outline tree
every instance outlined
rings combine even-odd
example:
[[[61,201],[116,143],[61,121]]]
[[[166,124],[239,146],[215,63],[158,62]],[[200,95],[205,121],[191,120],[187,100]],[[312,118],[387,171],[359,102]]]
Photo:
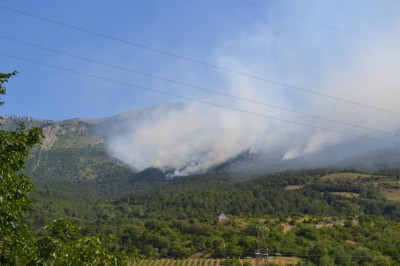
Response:
[[[64,218],[60,218],[55,220],[44,228],[46,232],[46,236],[42,237],[37,243],[38,250],[37,254],[39,254],[30,262],[35,265],[120,265],[120,259],[107,251],[101,244],[102,242],[99,236],[88,236],[80,237],[78,236],[79,228],[69,220]]]
[[[5,95],[6,93],[6,88],[2,85],[5,83],[9,81],[7,80],[18,73],[15,70],[14,72],[8,73],[1,73],[0,71],[0,95]],[[4,104],[0,97],[0,106]]]
[[[0,130],[0,264],[23,264],[33,254],[32,235],[28,230],[26,225],[22,219],[31,208],[31,201],[28,195],[33,188],[28,176],[20,172],[25,166],[25,159],[27,159],[30,150],[34,145],[39,144],[42,133],[40,129],[34,128],[25,131],[25,125],[21,124],[13,131]],[[4,95],[6,90],[3,84],[7,82],[10,77],[14,76],[18,72],[13,72],[8,74],[0,73],[0,95]],[[0,97],[0,105],[4,104]]]
[[[67,219],[59,219],[45,227],[48,236],[39,237],[29,230],[22,218],[31,210],[31,200],[28,194],[33,188],[28,175],[21,172],[25,167],[25,161],[29,155],[30,149],[35,145],[39,144],[43,136],[41,128],[33,128],[26,130],[24,125],[20,124],[15,130],[11,131],[0,130],[0,265],[117,265],[121,264],[121,259],[107,251],[102,245],[100,237],[92,236],[78,237],[79,228]],[[3,85],[11,77],[18,72],[13,72],[8,74],[0,73],[0,95],[4,95],[7,91]],[[4,104],[0,97],[0,105]]]

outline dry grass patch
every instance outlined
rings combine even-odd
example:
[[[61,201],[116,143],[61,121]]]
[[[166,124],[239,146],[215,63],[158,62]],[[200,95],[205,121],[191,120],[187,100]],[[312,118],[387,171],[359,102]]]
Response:
[[[282,224],[283,228],[283,231],[285,234],[291,230],[292,230],[293,226],[293,225],[288,224],[290,223],[284,223],[286,224]]]
[[[357,243],[353,240],[345,240],[344,242],[347,244],[355,245]]]
[[[248,226],[249,225],[249,221],[245,219],[244,219],[239,218],[235,220],[235,226],[239,228],[244,228]]]
[[[374,176],[375,175],[356,173],[335,173],[333,174],[329,174],[322,177],[320,178],[323,180],[331,180],[348,179],[369,178]]]
[[[359,193],[345,192],[330,192],[335,195],[351,198],[354,198],[359,197]]]
[[[302,258],[292,257],[274,257],[270,258],[270,260],[271,263],[275,263],[279,265],[286,265],[290,264],[292,265],[296,265],[304,260],[300,259]]]
[[[303,261],[301,258],[293,257],[285,257],[281,256],[283,257],[269,257],[268,262],[277,265],[296,265]],[[244,262],[250,262],[252,266],[257,266],[255,257],[250,259],[242,259],[241,261],[242,265]],[[264,265],[264,260],[261,260],[261,262],[259,262],[259,265]]]
[[[286,185],[285,190],[296,190],[301,189],[305,187],[305,185],[289,185],[291,186],[287,186]]]
[[[397,201],[400,202],[400,189],[385,189],[384,192],[383,192],[386,198],[393,201]]]
[[[400,185],[400,181],[398,180],[381,180],[379,181],[373,181],[370,183],[377,184],[385,184],[396,185]]]

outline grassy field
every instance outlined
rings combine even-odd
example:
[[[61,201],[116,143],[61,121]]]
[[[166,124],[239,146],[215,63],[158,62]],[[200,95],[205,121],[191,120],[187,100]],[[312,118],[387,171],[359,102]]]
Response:
[[[386,198],[393,201],[400,201],[400,189],[385,189],[384,192],[383,192]]]
[[[398,179],[390,177],[365,174],[357,173],[336,173],[334,174],[330,174],[322,177],[321,180],[339,180],[350,179],[357,182],[361,182],[367,184],[371,184],[379,189],[381,189],[385,197],[390,200],[400,202],[400,182]],[[346,192],[331,192],[334,194],[350,198],[360,196],[356,193]],[[297,189],[302,188],[299,186],[290,186],[285,189]]]
[[[286,186],[285,189],[288,190],[296,190],[301,189],[305,187],[305,185],[289,185],[291,186]]]
[[[323,180],[335,180],[346,179],[350,179],[367,178],[375,176],[373,175],[357,173],[333,173],[335,174],[330,174],[326,175],[321,178]]]
[[[129,262],[127,266],[217,266],[221,265],[222,259],[215,259],[190,258],[186,259],[147,259]],[[271,264],[276,265],[296,265],[302,259],[294,257],[272,257],[267,261]],[[256,266],[256,259],[252,258],[253,259],[241,259],[242,264],[248,261],[252,265]]]

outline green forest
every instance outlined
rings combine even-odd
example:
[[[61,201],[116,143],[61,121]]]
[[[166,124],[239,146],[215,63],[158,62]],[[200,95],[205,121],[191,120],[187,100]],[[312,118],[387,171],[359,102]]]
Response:
[[[134,176],[130,182],[131,192],[116,198],[98,201],[74,204],[74,199],[69,201],[68,205],[54,194],[37,194],[38,200],[36,204],[38,211],[30,219],[31,224],[44,223],[52,219],[59,213],[81,225],[83,235],[99,235],[106,237],[112,251],[129,254],[136,259],[154,258],[188,258],[199,255],[205,258],[237,258],[254,257],[257,249],[269,249],[272,254],[283,254],[304,259],[300,264],[313,265],[395,265],[399,263],[400,231],[400,203],[386,198],[386,192],[399,188],[399,172],[369,173],[337,172],[333,170],[300,170],[257,176],[245,181],[237,181],[237,175],[226,173],[218,173],[168,180],[162,179],[158,170],[152,169],[143,174]],[[218,215],[224,212],[229,219],[218,222]],[[93,204],[89,209],[87,204]]]

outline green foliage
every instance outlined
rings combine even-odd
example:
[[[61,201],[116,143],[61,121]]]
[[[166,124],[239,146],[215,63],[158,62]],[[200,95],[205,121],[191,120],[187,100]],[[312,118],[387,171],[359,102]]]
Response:
[[[52,223],[45,226],[45,229],[50,237],[61,240],[61,241],[65,241],[74,239],[79,231],[79,228],[75,225],[69,220],[64,218],[60,218],[58,219],[53,221]]]
[[[263,247],[267,247],[274,253],[306,255],[308,265],[328,265],[333,263],[337,265],[359,265],[368,259],[359,257],[360,249],[375,250],[379,256],[393,264],[399,263],[400,237],[399,222],[388,220],[385,213],[394,212],[399,204],[383,199],[378,193],[363,192],[372,189],[354,178],[347,187],[359,189],[360,194],[359,198],[350,198],[334,194],[324,188],[347,189],[338,181],[324,181],[318,177],[324,172],[300,170],[259,176],[252,180],[233,182],[228,173],[216,173],[170,180],[161,180],[153,169],[144,175],[133,175],[129,183],[132,193],[110,200],[94,203],[69,202],[64,199],[58,199],[52,194],[45,194],[41,204],[52,201],[50,211],[76,216],[85,220],[98,221],[97,225],[86,225],[82,232],[86,235],[99,234],[106,237],[114,236],[112,243],[121,251],[149,258],[171,257],[180,258],[187,258],[197,253],[206,254],[216,258],[245,257],[254,252],[259,244]],[[257,229],[265,226],[265,243],[257,243]],[[216,222],[217,216],[222,211],[226,212],[230,219],[222,223]],[[300,184],[305,187],[292,191],[286,190],[285,186]],[[367,215],[374,209],[381,217]],[[84,205],[85,214],[79,212]],[[313,188],[312,184],[324,183]],[[89,209],[88,204],[94,204]],[[154,175],[148,176],[151,171]]]
[[[112,254],[102,246],[102,241],[100,237],[92,236],[78,237],[79,228],[70,221],[61,217],[45,227],[46,235],[38,240],[37,244],[38,254],[31,263],[38,265],[121,265],[121,260],[117,256]]]
[[[1,73],[0,71],[0,95],[5,95],[6,93],[6,88],[2,85],[7,82],[8,82],[8,79],[17,74],[17,71],[14,71],[10,73]],[[4,104],[0,97],[0,106]]]
[[[11,131],[0,129],[0,265],[7,265],[117,265],[122,261],[103,247],[100,237],[78,236],[79,229],[68,220],[60,219],[45,227],[48,236],[39,237],[29,230],[23,219],[31,209],[31,201],[29,194],[33,188],[28,175],[21,172],[25,167],[25,161],[28,157],[31,149],[34,145],[39,144],[42,137],[42,130],[38,128],[32,128],[26,131],[24,125],[20,124],[17,128]],[[0,73],[0,95],[4,95],[6,91],[3,85],[12,76],[17,73],[13,72],[9,74]]]
[[[33,238],[22,219],[30,209],[32,203],[27,194],[33,189],[28,176],[20,172],[25,166],[25,161],[29,154],[30,149],[35,145],[39,143],[42,135],[40,129],[36,128],[26,131],[24,125],[21,124],[18,128],[10,132],[4,130],[0,130],[0,264],[22,264],[34,253]],[[12,76],[16,74],[16,72],[8,74],[0,73],[0,94],[5,94],[6,91],[3,85]]]

